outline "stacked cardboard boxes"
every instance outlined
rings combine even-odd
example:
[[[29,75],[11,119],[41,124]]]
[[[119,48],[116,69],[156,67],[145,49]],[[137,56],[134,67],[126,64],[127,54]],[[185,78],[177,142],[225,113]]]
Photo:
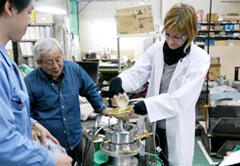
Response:
[[[217,22],[218,20],[218,14],[216,13],[211,13],[211,22]],[[207,16],[207,20],[205,21],[209,21],[210,15],[208,12]]]
[[[217,80],[215,79],[220,78],[221,74],[220,76],[220,66],[221,68],[220,61],[220,57],[211,57],[211,62],[209,72],[209,79],[212,80]]]
[[[116,13],[116,17],[117,27],[118,34],[130,34],[143,33],[150,32],[154,31],[154,27],[152,13],[152,8],[150,4],[145,4],[147,5],[143,5],[126,8],[117,9]]]
[[[240,17],[238,13],[228,13],[227,15],[223,15],[222,17],[224,21],[231,22],[238,22],[240,19]]]

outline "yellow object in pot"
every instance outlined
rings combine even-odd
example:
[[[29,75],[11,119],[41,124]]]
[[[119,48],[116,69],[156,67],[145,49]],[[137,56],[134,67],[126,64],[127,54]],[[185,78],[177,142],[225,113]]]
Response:
[[[118,108],[120,107],[116,108],[115,108],[110,111],[111,116],[112,116],[118,119],[123,120],[127,120],[129,117],[130,112],[132,108],[133,107],[129,105],[123,108]]]

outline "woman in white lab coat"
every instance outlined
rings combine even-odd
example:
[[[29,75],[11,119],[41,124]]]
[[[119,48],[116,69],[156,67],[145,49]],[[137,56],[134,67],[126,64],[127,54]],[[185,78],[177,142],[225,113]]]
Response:
[[[134,105],[134,112],[140,114],[147,114],[150,122],[158,122],[158,126],[163,129],[166,130],[168,159],[170,166],[191,166],[194,152],[195,120],[195,106],[201,91],[204,80],[210,65],[210,56],[202,49],[195,45],[192,41],[197,36],[197,17],[194,8],[189,5],[180,3],[175,5],[168,11],[164,20],[164,30],[165,39],[160,42],[156,43],[149,48],[141,58],[137,61],[133,67],[123,72],[117,77],[111,80],[110,85],[110,94],[115,97],[119,93],[128,92],[132,92],[143,86],[149,80],[149,86],[146,98]]]

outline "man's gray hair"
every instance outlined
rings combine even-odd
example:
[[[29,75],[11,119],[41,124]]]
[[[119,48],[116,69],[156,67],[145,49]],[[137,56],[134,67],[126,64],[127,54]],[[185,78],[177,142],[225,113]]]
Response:
[[[47,38],[45,39],[41,39],[36,42],[32,49],[32,52],[35,59],[37,63],[40,63],[41,62],[41,58],[42,54],[46,53],[48,51],[55,46],[57,46],[60,50],[63,56],[63,51],[61,45],[56,39],[52,38]]]

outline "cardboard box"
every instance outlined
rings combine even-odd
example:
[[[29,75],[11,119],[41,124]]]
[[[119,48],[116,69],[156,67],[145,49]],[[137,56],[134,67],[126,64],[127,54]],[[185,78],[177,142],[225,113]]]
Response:
[[[211,13],[211,22],[217,22],[218,20],[217,21],[218,17],[217,13]],[[207,15],[207,20],[205,21],[209,21],[209,12]]]
[[[221,74],[220,76],[220,69],[221,65],[219,64],[212,64],[210,65],[209,74],[209,79],[212,80],[217,80],[215,79],[220,78]]]
[[[234,26],[234,30],[240,30],[240,25],[239,24],[235,24]]]
[[[120,15],[124,13],[134,13],[138,16],[136,17],[139,18],[152,17],[152,8],[150,4],[144,4],[146,5],[141,5],[132,7],[126,8],[117,9],[116,11],[117,15]]]
[[[138,24],[139,31],[142,33],[150,32],[154,31],[154,29],[153,18],[151,17],[148,17],[144,18],[140,18]]]
[[[227,13],[228,16],[239,16],[239,14],[237,13]]]
[[[152,13],[151,5],[142,5],[138,6],[132,7],[127,8],[117,9],[116,14],[117,12],[116,16],[117,28],[118,34],[130,34],[143,33],[150,32],[154,31],[154,27]]]
[[[139,29],[138,28],[138,19],[137,19],[135,14],[131,13],[132,14],[124,14],[118,15],[116,16],[117,28],[118,34],[131,34],[140,33]]]
[[[232,22],[236,22],[240,20],[240,16],[230,16],[226,15],[228,16],[222,16],[223,20],[226,21]]]
[[[216,40],[215,43],[216,46],[227,46],[228,45],[228,41],[226,40]]]
[[[228,45],[231,46],[236,46],[240,47],[240,41],[238,40],[228,40]]]
[[[211,65],[221,64],[220,63],[220,57],[211,57]]]

